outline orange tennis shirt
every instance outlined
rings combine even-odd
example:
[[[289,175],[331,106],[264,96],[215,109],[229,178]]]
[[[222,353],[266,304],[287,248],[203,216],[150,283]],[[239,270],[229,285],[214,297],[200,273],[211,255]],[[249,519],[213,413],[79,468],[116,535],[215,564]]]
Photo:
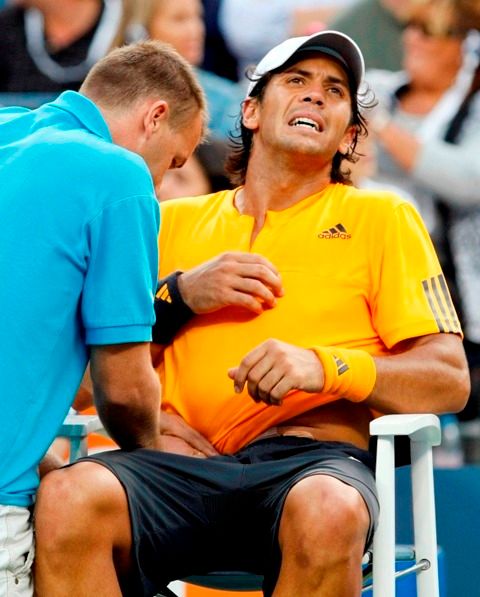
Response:
[[[234,206],[234,190],[205,196],[168,201],[161,204],[162,217],[159,241],[161,278],[176,270],[187,270],[226,251],[244,251],[262,254],[278,268],[285,292],[274,307],[257,316],[239,308],[224,308],[214,313],[196,316],[178,333],[171,345],[166,347],[159,371],[163,389],[163,409],[179,414],[210,441],[222,453],[234,452],[270,427],[334,399],[331,395],[295,391],[288,394],[281,407],[256,404],[246,393],[236,394],[226,371],[237,365],[248,352],[266,339],[274,338],[305,348],[322,345],[365,350],[372,355],[386,355],[395,344],[407,338],[439,332],[462,333],[431,240],[417,211],[408,203],[390,192],[363,190],[340,184],[330,184],[327,188],[282,211],[268,211],[264,226],[250,246],[254,218],[248,215],[241,215]]]

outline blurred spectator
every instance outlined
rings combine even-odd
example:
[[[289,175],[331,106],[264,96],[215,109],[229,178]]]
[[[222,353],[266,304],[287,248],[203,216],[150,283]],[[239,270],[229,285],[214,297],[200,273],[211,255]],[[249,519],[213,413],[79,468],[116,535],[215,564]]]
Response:
[[[219,27],[218,16],[221,0],[202,0],[206,30],[204,57],[201,66],[201,68],[236,82],[238,79],[237,63],[236,59],[229,50],[226,44],[222,33]]]
[[[264,54],[272,47],[292,35],[304,35],[306,26],[305,15],[308,14],[308,19],[317,23],[317,31],[324,27],[324,20],[331,17],[333,9],[338,10],[343,7],[353,4],[359,0],[222,0],[219,12],[219,25],[228,46],[238,61],[239,79],[243,80],[246,68],[257,63]]]
[[[129,38],[130,31],[128,19],[136,0],[133,0],[111,0],[12,0],[11,5],[0,10],[0,92],[48,92],[54,94],[69,89],[78,89],[90,67],[112,48],[134,39]]]
[[[211,140],[210,142],[198,146],[194,153],[181,168],[167,171],[160,186],[156,188],[157,197],[162,201],[182,197],[189,197],[207,194],[221,190],[233,188],[224,170],[224,164],[228,148],[227,144],[218,140]]]
[[[369,135],[358,140],[355,152],[361,157],[355,162],[349,164],[349,169],[351,173],[351,179],[353,183],[357,188],[390,190],[403,198],[412,204],[418,209],[418,205],[414,197],[403,187],[399,187],[398,185],[385,182],[380,182],[377,180],[378,170],[378,160],[377,153],[378,149],[371,134]]]
[[[243,93],[241,88],[238,84],[207,71],[198,68],[203,59],[205,38],[205,24],[203,18],[203,8],[200,0],[144,0],[147,10],[146,28],[150,37],[169,43],[191,64],[197,67],[196,73],[206,94],[210,116],[209,127],[213,134],[220,138],[226,138],[235,128],[236,119],[243,99]]]
[[[414,9],[403,36],[404,57],[403,62],[404,70],[396,73],[376,70],[367,72],[367,79],[378,98],[379,105],[372,115],[370,128],[375,132],[378,144],[378,167],[377,182],[402,187],[415,198],[440,255],[443,268],[462,319],[466,340],[465,345],[472,375],[472,396],[463,417],[468,418],[480,415],[480,310],[478,298],[480,294],[480,143],[480,36],[477,30],[468,32],[469,27],[480,28],[480,4],[469,0],[422,0]]]
[[[337,14],[330,23],[330,27],[348,34],[358,43],[362,50],[367,68],[378,68],[392,70],[397,70],[401,69],[402,53],[402,43],[401,38],[405,20],[408,14],[409,6],[412,0],[359,0],[356,4]]]

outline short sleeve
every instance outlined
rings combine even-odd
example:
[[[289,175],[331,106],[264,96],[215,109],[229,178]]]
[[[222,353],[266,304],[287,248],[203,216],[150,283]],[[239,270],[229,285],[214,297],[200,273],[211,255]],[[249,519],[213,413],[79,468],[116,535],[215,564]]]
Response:
[[[90,252],[82,299],[81,309],[87,344],[110,344],[151,341],[151,327],[154,321],[153,298],[156,286],[158,266],[158,255],[157,240],[159,224],[159,210],[155,197],[142,195],[123,199],[109,204],[90,222],[88,231]]]
[[[388,348],[405,339],[422,335],[441,332],[461,334],[460,326],[441,267],[429,235],[424,224],[415,208],[408,203],[401,203],[393,209],[383,237],[383,248],[377,261],[376,284],[376,291],[372,301],[373,320],[378,333]]]

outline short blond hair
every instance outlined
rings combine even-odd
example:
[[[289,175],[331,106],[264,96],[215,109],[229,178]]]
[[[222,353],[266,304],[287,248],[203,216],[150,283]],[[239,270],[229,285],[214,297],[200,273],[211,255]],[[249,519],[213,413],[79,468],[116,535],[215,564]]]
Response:
[[[144,41],[113,50],[91,68],[79,91],[106,109],[118,109],[127,108],[143,98],[158,96],[168,102],[170,107],[172,124],[180,128],[187,125],[194,113],[203,113],[205,123],[207,116],[207,112],[205,95],[192,68],[171,45],[158,41]]]

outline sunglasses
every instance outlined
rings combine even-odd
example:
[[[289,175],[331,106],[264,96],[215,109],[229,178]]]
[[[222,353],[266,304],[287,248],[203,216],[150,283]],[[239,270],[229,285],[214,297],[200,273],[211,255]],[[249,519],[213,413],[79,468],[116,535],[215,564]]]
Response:
[[[405,23],[405,28],[410,28],[414,29],[419,32],[425,37],[438,38],[448,38],[461,37],[461,34],[457,31],[451,28],[446,29],[442,29],[438,28],[435,24],[424,21],[412,19]]]

